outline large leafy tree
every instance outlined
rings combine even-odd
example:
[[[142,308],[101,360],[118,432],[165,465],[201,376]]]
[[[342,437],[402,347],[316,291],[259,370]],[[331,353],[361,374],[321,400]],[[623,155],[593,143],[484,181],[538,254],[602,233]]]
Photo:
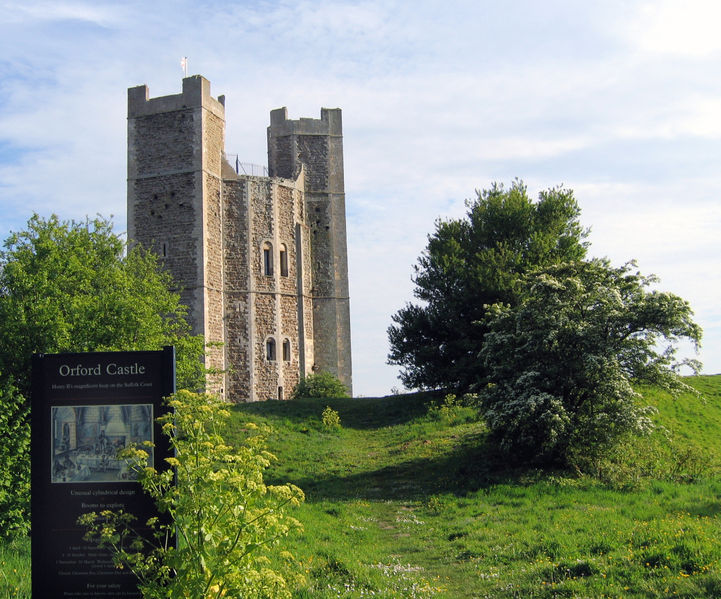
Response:
[[[28,469],[27,428],[15,426],[27,420],[31,355],[35,353],[77,352],[119,350],[155,350],[174,343],[178,348],[178,386],[196,388],[203,384],[202,353],[204,348],[202,338],[189,336],[189,327],[185,319],[186,309],[179,302],[179,295],[170,291],[171,277],[160,269],[155,256],[139,247],[128,249],[123,238],[113,232],[111,221],[100,217],[82,222],[63,222],[55,216],[45,219],[35,215],[27,222],[27,230],[9,235],[0,251],[0,398],[5,405],[0,412],[0,435],[13,439],[14,452],[0,451],[0,473]],[[19,525],[17,513],[27,514],[28,480],[21,479],[3,494],[0,483],[0,534],[10,532],[10,527],[3,526],[3,518],[12,514],[14,523]]]
[[[157,349],[185,338],[190,330],[185,318],[186,308],[179,303],[179,295],[170,291],[171,279],[159,266],[154,254],[136,246],[128,250],[125,241],[112,231],[112,222],[101,217],[82,222],[62,222],[55,215],[46,220],[35,214],[27,223],[27,230],[11,234],[0,251],[0,372],[13,375],[20,390],[26,393],[29,383],[29,366],[32,353],[79,352],[88,351]]]
[[[452,388],[459,391],[470,389],[482,374],[483,364],[477,359],[487,328],[486,317],[489,306],[498,302],[514,306],[519,302],[520,276],[536,268],[560,262],[577,260],[585,257],[587,232],[579,223],[580,210],[570,189],[556,188],[541,192],[537,203],[531,200],[523,183],[516,180],[509,189],[495,183],[490,189],[477,192],[477,198],[467,202],[467,215],[461,219],[437,220],[435,232],[429,236],[428,245],[415,266],[414,293],[420,303],[409,303],[392,316],[393,323],[388,330],[390,344],[389,363],[402,366],[400,377],[406,388]]]
[[[480,353],[487,375],[481,396],[483,413],[498,447],[517,460],[580,466],[599,457],[629,436],[651,429],[650,409],[641,405],[634,383],[654,384],[673,391],[687,388],[675,373],[675,367],[684,362],[696,370],[699,364],[691,360],[676,362],[675,342],[683,338],[698,344],[702,334],[688,303],[674,294],[648,290],[657,278],[639,274],[633,262],[615,269],[604,259],[554,265],[524,278],[520,291],[521,301],[515,308],[496,305],[489,316],[490,329]]]

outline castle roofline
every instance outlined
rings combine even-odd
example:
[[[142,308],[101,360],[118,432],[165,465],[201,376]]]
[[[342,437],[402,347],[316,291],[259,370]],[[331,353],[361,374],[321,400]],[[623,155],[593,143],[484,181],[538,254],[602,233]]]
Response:
[[[342,112],[340,108],[321,108],[321,118],[317,119],[305,117],[295,120],[288,119],[288,112],[286,107],[271,110],[270,118],[271,117],[269,129],[273,129],[275,134],[280,136],[287,135],[342,135]]]
[[[128,118],[132,118],[165,112],[169,112],[192,108],[205,108],[224,120],[225,116],[225,98],[222,94],[216,99],[211,96],[210,89],[210,82],[199,74],[182,79],[182,93],[154,98],[149,98],[149,89],[147,85],[136,86],[128,89]]]

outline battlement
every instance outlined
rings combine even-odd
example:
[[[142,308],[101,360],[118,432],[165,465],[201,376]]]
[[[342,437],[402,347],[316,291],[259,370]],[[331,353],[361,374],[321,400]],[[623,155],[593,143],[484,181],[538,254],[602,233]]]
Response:
[[[149,89],[147,85],[136,86],[128,89],[128,118],[132,118],[192,108],[205,108],[220,118],[225,119],[225,98],[222,94],[216,99],[211,96],[210,89],[210,82],[199,74],[182,79],[182,93],[154,98],[149,98]]]
[[[295,135],[342,135],[342,112],[340,108],[328,109],[330,108],[321,108],[321,118],[317,119],[304,117],[296,120],[288,119],[288,114],[286,106],[271,111],[270,128],[276,136]]]

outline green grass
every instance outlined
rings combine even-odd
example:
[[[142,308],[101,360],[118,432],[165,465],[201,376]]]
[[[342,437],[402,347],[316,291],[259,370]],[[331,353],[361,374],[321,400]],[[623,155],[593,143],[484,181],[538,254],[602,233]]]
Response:
[[[304,523],[304,532],[285,542],[306,580],[294,593],[298,599],[342,597],[411,598],[415,597],[482,598],[580,598],[721,597],[721,389],[721,376],[689,379],[703,394],[703,399],[687,394],[676,400],[654,390],[643,390],[646,400],[659,408],[660,431],[598,465],[596,476],[506,468],[487,444],[485,429],[471,408],[430,409],[431,396],[422,394],[375,399],[311,400],[249,404],[233,408],[232,436],[241,437],[245,421],[264,422],[275,428],[269,447],[279,459],[265,477],[269,483],[292,482],[304,489],[307,499],[293,514]],[[15,546],[0,546],[2,566],[0,597],[29,597],[29,577],[16,574],[29,571],[29,546],[24,540]],[[321,417],[327,405],[340,415],[341,428],[324,426]]]
[[[646,400],[659,408],[658,421],[665,429],[633,445],[622,455],[599,466],[598,478],[504,468],[487,445],[483,423],[474,421],[471,409],[459,408],[452,422],[428,413],[429,396],[420,395],[372,399],[277,402],[239,406],[233,417],[271,424],[277,431],[269,444],[279,460],[267,476],[271,482],[293,482],[305,490],[308,501],[296,512],[306,531],[288,543],[306,577],[306,586],[297,590],[296,597],[448,597],[452,598],[509,597],[721,597],[721,483],[716,478],[721,450],[721,377],[700,377],[691,381],[703,392],[705,400],[688,394],[674,401],[667,395],[646,390]],[[324,428],[320,417],[326,405],[339,413],[342,429]]]
[[[30,586],[30,543],[29,538],[20,538],[4,543],[0,542],[0,599],[21,598],[27,598],[31,597]]]

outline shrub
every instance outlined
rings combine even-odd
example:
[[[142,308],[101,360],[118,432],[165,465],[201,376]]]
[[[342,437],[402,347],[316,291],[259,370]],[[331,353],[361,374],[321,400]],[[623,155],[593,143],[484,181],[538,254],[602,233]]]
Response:
[[[442,401],[432,401],[428,408],[428,416],[432,419],[448,425],[455,425],[474,421],[478,419],[478,414],[476,404],[477,400],[477,396],[472,394],[465,394],[459,398],[454,394],[446,394]]]
[[[330,406],[326,406],[322,414],[322,422],[325,427],[331,429],[337,429],[341,428],[341,422],[339,414],[336,410],[333,410]]]
[[[23,397],[10,381],[0,376],[0,537],[9,537],[26,533],[29,528],[30,466],[30,432],[28,408]]]
[[[134,518],[130,513],[106,511],[86,514],[79,521],[90,529],[86,537],[112,549],[116,566],[129,568],[138,578],[140,590],[144,598],[174,598],[239,597],[259,599],[291,599],[286,577],[270,567],[266,553],[292,530],[300,528],[300,524],[285,513],[284,506],[296,504],[303,500],[303,491],[292,485],[268,486],[263,483],[263,472],[275,458],[263,448],[269,430],[250,423],[245,426],[248,436],[238,448],[230,448],[221,434],[229,413],[218,399],[208,395],[180,391],[168,403],[175,411],[159,418],[176,456],[165,459],[172,468],[161,472],[146,467],[148,454],[142,449],[132,447],[119,453],[119,457],[130,460],[138,474],[143,490],[153,498],[163,519],[153,518],[146,524],[153,532],[153,539],[140,538],[132,531]],[[174,539],[176,532],[179,540],[177,547]]]
[[[293,391],[291,397],[292,399],[313,398],[336,398],[348,396],[348,391],[344,384],[334,375],[328,372],[322,371],[301,378],[300,382],[296,386]]]
[[[481,395],[483,415],[499,447],[507,456],[520,461],[580,466],[582,462],[602,458],[628,439],[649,433],[653,426],[651,416],[656,410],[639,404],[641,397],[633,388],[632,383],[652,384],[676,393],[689,387],[676,376],[675,342],[685,338],[698,344],[702,329],[692,321],[692,310],[686,301],[670,293],[646,290],[658,279],[638,273],[633,262],[614,269],[606,259],[552,266],[528,276],[522,282],[521,303],[514,308],[495,304],[480,357],[490,374]],[[692,368],[699,367],[695,361],[684,361]]]

